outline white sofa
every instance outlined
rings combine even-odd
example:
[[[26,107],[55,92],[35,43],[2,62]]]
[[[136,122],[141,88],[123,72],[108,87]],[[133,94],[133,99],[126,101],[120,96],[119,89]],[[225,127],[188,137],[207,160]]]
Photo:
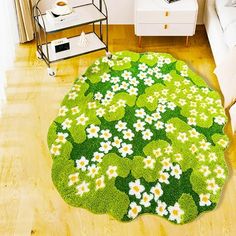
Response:
[[[216,68],[215,72],[217,76],[221,90],[224,96],[224,102],[225,108],[230,107],[231,122],[232,128],[234,133],[236,130],[236,80],[236,45],[233,49],[228,47],[225,41],[224,32],[220,20],[216,11],[215,2],[217,0],[206,0],[205,6],[204,21],[208,37],[216,64]],[[235,10],[236,13],[236,7]]]

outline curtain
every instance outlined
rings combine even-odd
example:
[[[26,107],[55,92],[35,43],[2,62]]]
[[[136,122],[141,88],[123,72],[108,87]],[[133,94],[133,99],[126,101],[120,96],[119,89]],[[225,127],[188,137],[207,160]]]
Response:
[[[32,5],[30,0],[15,0],[15,2],[17,17],[18,22],[19,36],[20,42],[22,43],[33,40],[34,37],[34,33],[32,19],[31,15],[32,13]]]

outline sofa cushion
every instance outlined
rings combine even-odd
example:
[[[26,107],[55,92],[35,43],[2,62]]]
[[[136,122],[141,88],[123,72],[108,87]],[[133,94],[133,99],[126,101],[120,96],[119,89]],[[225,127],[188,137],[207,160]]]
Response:
[[[222,29],[225,31],[228,26],[233,22],[236,21],[236,7],[231,7],[225,6],[228,4],[229,0],[216,0],[215,3],[216,10],[221,23]]]

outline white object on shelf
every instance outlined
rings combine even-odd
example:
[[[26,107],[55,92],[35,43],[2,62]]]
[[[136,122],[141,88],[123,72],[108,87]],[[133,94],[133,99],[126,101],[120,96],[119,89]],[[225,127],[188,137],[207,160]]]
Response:
[[[198,4],[197,0],[183,0],[175,2],[169,4],[162,0],[135,0],[135,35],[140,36],[190,36],[194,35],[196,27],[198,10]]]
[[[59,15],[67,15],[71,13],[72,13],[72,8],[69,4],[67,0],[57,0],[54,5],[52,11],[54,14]]]
[[[79,38],[79,45],[78,43],[79,47],[86,47],[88,45],[88,41],[86,37],[86,34],[83,32],[82,32]]]
[[[53,62],[59,60],[71,58],[71,57],[76,56],[94,51],[102,49],[106,49],[106,45],[101,41],[95,33],[89,33],[85,35],[87,42],[87,46],[85,47],[80,47],[78,46],[79,38],[80,36],[73,37],[68,39],[70,43],[70,50],[55,53],[51,46],[51,42],[49,45],[48,43],[49,54],[49,58],[50,62]],[[45,43],[42,47],[43,52],[46,56],[46,46]]]
[[[43,26],[43,19],[45,24],[46,30],[47,33],[54,32],[64,29],[74,27],[78,25],[88,24],[89,23],[94,21],[98,21],[104,19],[106,19],[106,16],[99,11],[93,4],[89,4],[89,5],[80,6],[73,8],[73,12],[70,14],[66,16],[60,16],[62,20],[58,21],[56,19],[55,24],[52,20],[48,19],[48,17],[45,13],[42,17],[39,17],[39,23],[42,28]]]

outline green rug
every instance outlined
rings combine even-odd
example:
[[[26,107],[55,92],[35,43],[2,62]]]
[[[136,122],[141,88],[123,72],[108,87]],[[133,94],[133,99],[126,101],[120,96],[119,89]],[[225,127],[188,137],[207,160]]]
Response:
[[[67,203],[73,206],[85,208],[95,213],[101,214],[106,213],[121,221],[129,221],[144,213],[156,214],[174,223],[183,224],[193,220],[202,212],[214,209],[219,201],[222,189],[228,174],[227,166],[224,157],[224,151],[228,144],[228,139],[224,132],[224,126],[227,120],[221,102],[219,94],[208,87],[202,78],[196,74],[182,61],[178,61],[169,54],[155,53],[148,53],[140,54],[127,51],[115,53],[111,61],[105,57],[97,60],[87,70],[85,74],[77,79],[69,92],[63,100],[58,116],[51,125],[48,135],[48,144],[53,159],[52,176],[53,181],[60,194]]]

